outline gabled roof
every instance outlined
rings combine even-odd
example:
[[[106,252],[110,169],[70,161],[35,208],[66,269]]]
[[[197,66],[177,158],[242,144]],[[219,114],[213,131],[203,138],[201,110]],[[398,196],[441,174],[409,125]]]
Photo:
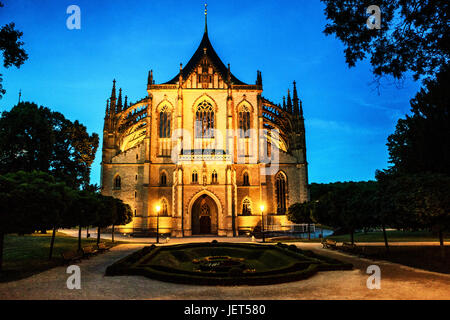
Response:
[[[190,60],[187,64],[182,70],[183,81],[185,80],[194,72],[196,67],[201,63],[202,58],[206,55],[211,63],[225,82],[228,78],[228,69],[225,65],[221,60],[214,49],[209,39],[207,30],[205,30],[202,40],[198,48]],[[241,81],[231,74],[231,84],[238,85],[248,85]],[[168,82],[163,84],[174,84],[178,83],[179,78],[179,74]]]

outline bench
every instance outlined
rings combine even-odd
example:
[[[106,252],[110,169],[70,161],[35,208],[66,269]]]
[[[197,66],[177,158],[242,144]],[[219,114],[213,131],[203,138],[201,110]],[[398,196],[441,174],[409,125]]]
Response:
[[[327,239],[326,240],[322,242],[323,248],[337,249],[336,248],[337,246],[337,242],[333,240]]]
[[[87,247],[83,247],[82,250],[83,256],[88,257],[89,257],[96,254],[98,252],[93,246],[89,246]]]
[[[83,254],[81,252],[74,250],[75,251],[70,251],[61,253],[61,255],[64,261],[64,263],[69,263],[79,261],[83,258]]]

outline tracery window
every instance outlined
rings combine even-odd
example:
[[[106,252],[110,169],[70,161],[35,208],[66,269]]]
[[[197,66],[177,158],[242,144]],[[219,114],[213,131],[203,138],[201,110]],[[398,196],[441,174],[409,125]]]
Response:
[[[171,134],[171,113],[169,112],[169,108],[165,105],[161,110],[159,116],[159,126],[160,124],[159,131],[159,137],[162,138],[170,138]]]
[[[195,117],[195,137],[198,138],[210,139],[214,138],[214,130],[215,124],[214,115],[214,111],[213,106],[207,101],[205,100],[198,105]]]
[[[162,186],[166,186],[167,184],[167,176],[165,172],[163,172],[160,177],[160,185]]]
[[[252,215],[251,208],[251,204],[249,199],[244,199],[243,204],[242,211],[242,215],[244,216],[248,216]]]
[[[284,215],[286,214],[287,202],[286,195],[287,193],[286,178],[283,173],[279,173],[276,177],[276,185],[277,209],[277,214],[280,215]]]
[[[215,169],[212,174],[212,184],[217,184],[218,182],[218,175]]]
[[[250,135],[251,122],[250,119],[251,115],[249,107],[245,105],[240,109],[238,118],[239,120],[240,138],[248,138]]]
[[[192,183],[194,184],[198,183],[198,173],[195,169],[192,173]]]

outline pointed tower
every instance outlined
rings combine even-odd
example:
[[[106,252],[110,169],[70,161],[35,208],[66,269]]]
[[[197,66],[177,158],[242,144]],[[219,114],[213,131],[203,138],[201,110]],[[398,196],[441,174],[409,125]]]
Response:
[[[110,115],[112,118],[115,113],[116,109],[116,100],[117,102],[116,95],[116,81],[114,78],[113,82],[113,86],[111,95],[110,100]]]
[[[290,94],[290,90],[288,88],[287,103],[287,110],[291,115],[293,112],[293,107],[291,98]]]
[[[293,108],[294,116],[298,117],[299,115],[299,100],[296,86],[296,82],[294,80],[293,85]]]
[[[122,90],[120,87],[119,91],[119,95],[117,105],[116,113],[121,113],[122,111],[123,106],[122,101]]]

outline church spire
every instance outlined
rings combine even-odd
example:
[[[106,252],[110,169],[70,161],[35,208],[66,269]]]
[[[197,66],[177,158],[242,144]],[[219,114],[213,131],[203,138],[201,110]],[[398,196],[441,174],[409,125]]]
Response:
[[[208,33],[207,20],[207,7],[208,5],[206,1],[205,2],[205,33]]]
[[[291,97],[289,88],[288,90],[287,103],[287,111],[291,114],[293,113],[293,109]]]
[[[112,90],[111,99],[115,99],[116,97],[116,81],[114,78],[113,82],[113,86]]]
[[[293,84],[294,88],[293,95],[293,101],[294,115],[299,116],[299,100],[296,86],[296,82],[294,80]]]
[[[120,87],[119,92],[119,94],[117,108],[117,113],[123,112],[122,111],[122,90]]]

